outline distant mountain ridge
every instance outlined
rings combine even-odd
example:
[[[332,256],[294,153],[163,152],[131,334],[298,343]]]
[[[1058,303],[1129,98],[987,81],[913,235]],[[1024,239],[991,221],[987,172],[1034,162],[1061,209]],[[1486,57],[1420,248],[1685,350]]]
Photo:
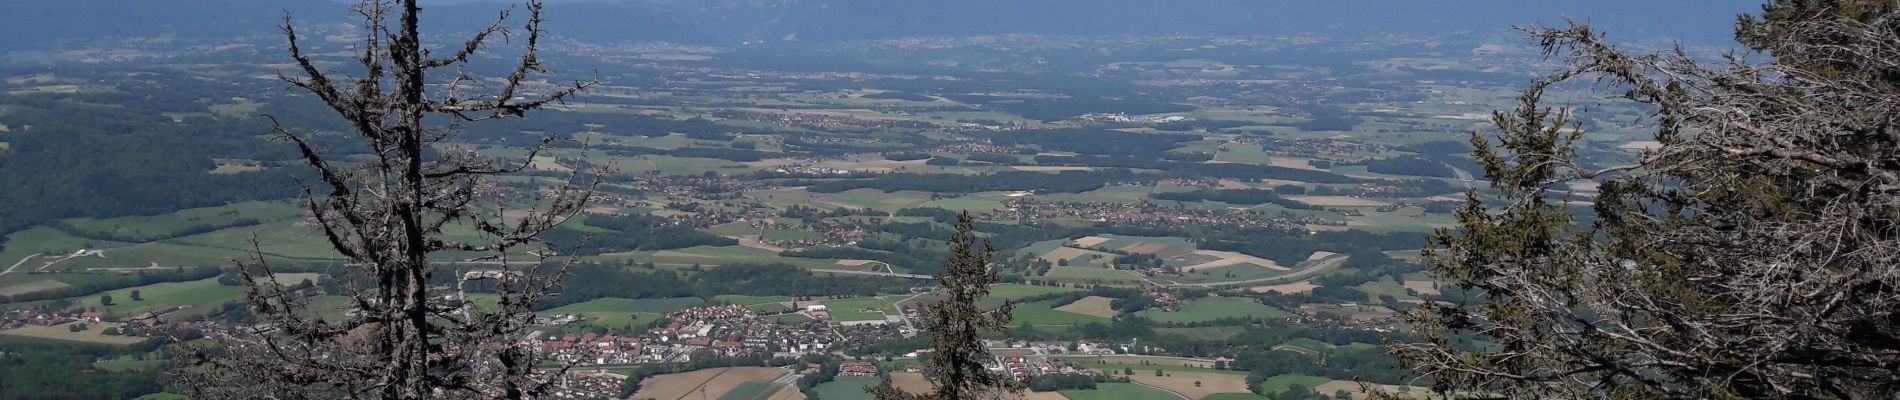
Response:
[[[1755,10],[1753,1],[1731,0],[1653,2],[1635,0],[1461,1],[1367,0],[1333,1],[1212,0],[760,0],[591,1],[569,0],[550,2],[546,11],[553,33],[590,42],[663,41],[694,44],[723,45],[794,42],[826,42],[920,36],[959,36],[1011,33],[1070,35],[1156,34],[1257,35],[1366,31],[1412,33],[1469,31],[1500,32],[1512,25],[1560,22],[1565,15],[1589,21],[1625,37],[1678,37],[1693,42],[1726,41],[1736,14]],[[0,20],[8,40],[0,41],[0,51],[54,47],[63,41],[125,37],[238,37],[274,33],[284,10],[290,10],[309,23],[349,22],[344,4],[334,1],[255,0],[89,0],[74,2],[15,2]],[[474,29],[489,20],[506,3],[491,0],[430,0],[423,16],[450,30]]]

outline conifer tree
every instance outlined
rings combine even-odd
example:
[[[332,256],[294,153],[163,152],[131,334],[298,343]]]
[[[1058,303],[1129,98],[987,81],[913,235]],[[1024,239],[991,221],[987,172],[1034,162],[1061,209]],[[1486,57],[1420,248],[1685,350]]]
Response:
[[[324,319],[308,309],[309,301],[275,280],[261,252],[238,265],[248,309],[262,321],[217,338],[215,345],[180,344],[176,386],[192,398],[360,398],[365,399],[532,398],[548,391],[566,369],[542,370],[537,349],[526,345],[534,317],[528,306],[553,292],[571,260],[551,261],[539,233],[557,226],[587,206],[598,171],[576,172],[565,185],[545,190],[533,199],[534,208],[501,213],[506,200],[482,194],[490,176],[519,172],[557,137],[550,134],[522,160],[499,160],[441,145],[455,138],[459,124],[518,117],[566,98],[591,84],[544,85],[529,79],[548,72],[538,59],[542,4],[529,0],[521,29],[510,31],[508,11],[461,43],[449,46],[425,45],[418,0],[363,0],[351,8],[361,19],[361,36],[348,58],[328,59],[335,49],[311,49],[286,14],[282,28],[297,75],[281,77],[285,83],[319,100],[350,127],[342,136],[362,143],[368,154],[348,156],[325,154],[312,137],[328,134],[279,125],[271,117],[276,139],[294,144],[317,177],[304,191],[308,214],[331,247],[349,261],[336,274],[340,294],[349,298],[352,312],[340,319]],[[467,75],[469,61],[511,35],[517,53],[509,75],[490,80]],[[454,285],[435,284],[437,274],[455,274],[454,279],[492,281],[498,298],[494,308],[477,310],[459,299]],[[446,251],[491,255],[470,260],[495,265],[475,272],[439,268],[430,256]],[[480,240],[464,242],[443,235],[445,226],[466,226],[482,233]]]
[[[982,334],[1007,329],[1014,303],[1006,302],[992,310],[985,310],[977,303],[990,294],[990,286],[1000,281],[999,274],[990,266],[995,250],[974,232],[972,216],[966,211],[958,216],[955,234],[949,239],[951,251],[943,272],[936,276],[940,286],[934,292],[942,300],[925,308],[925,330],[930,337],[932,345],[923,371],[935,380],[935,392],[918,395],[903,392],[887,385],[866,389],[879,400],[926,399],[950,400],[971,399],[993,399],[1020,392],[1022,384],[1011,377],[992,372],[983,364],[993,357],[983,342]]]
[[[1762,17],[1744,17],[1737,38],[1753,50],[1713,66],[1678,49],[1638,54],[1619,49],[1586,25],[1529,29],[1548,54],[1560,57],[1566,67],[1529,85],[1515,111],[1495,113],[1496,138],[1473,135],[1474,152],[1495,192],[1488,196],[1470,193],[1454,230],[1439,230],[1425,256],[1450,295],[1405,313],[1415,341],[1391,343],[1387,349],[1442,395],[1471,398],[1888,398],[1900,385],[1900,253],[1900,145],[1900,7],[1891,1],[1776,0]],[[1594,83],[1653,109],[1658,147],[1623,165],[1596,165],[1578,158],[1584,131],[1570,110],[1541,103],[1546,90],[1580,81]],[[1601,183],[1587,219],[1559,185],[1580,179]]]

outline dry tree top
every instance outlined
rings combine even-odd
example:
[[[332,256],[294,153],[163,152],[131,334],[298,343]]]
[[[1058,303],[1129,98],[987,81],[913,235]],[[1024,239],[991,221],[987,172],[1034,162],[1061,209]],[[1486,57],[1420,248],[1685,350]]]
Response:
[[[1472,137],[1499,198],[1485,202],[1472,194],[1455,230],[1439,231],[1427,256],[1437,274],[1467,295],[1461,302],[1425,306],[1408,312],[1417,342],[1390,344],[1391,352],[1442,396],[1484,398],[1877,398],[1900,391],[1900,220],[1900,14],[1893,4],[1842,11],[1844,1],[1771,3],[1767,19],[1744,19],[1741,36],[1754,51],[1733,54],[1716,63],[1698,62],[1679,50],[1640,54],[1620,50],[1586,26],[1528,29],[1549,56],[1561,59],[1565,68],[1529,85],[1516,111],[1496,113],[1497,138]],[[1632,165],[1590,169],[1572,160],[1581,131],[1567,111],[1538,105],[1544,88],[1578,80],[1621,93],[1625,99],[1654,106],[1661,148],[1643,152]],[[1579,178],[1601,181],[1592,219],[1581,220],[1545,189]]]
[[[264,322],[220,339],[215,347],[186,346],[178,379],[185,392],[197,398],[524,398],[539,395],[564,371],[537,372],[534,348],[522,346],[534,317],[528,305],[558,289],[558,279],[569,263],[548,261],[536,236],[583,210],[591,195],[595,175],[576,172],[565,186],[535,194],[533,207],[513,218],[502,218],[499,199],[482,198],[476,189],[487,177],[520,171],[557,136],[548,136],[523,161],[504,162],[437,146],[453,138],[459,124],[523,116],[528,112],[561,102],[592,83],[580,82],[530,95],[530,76],[548,73],[536,55],[543,32],[540,2],[528,1],[526,21],[512,21],[509,10],[460,44],[438,52],[423,42],[417,0],[365,0],[351,8],[363,20],[361,39],[354,47],[352,72],[326,70],[306,52],[288,14],[282,28],[299,74],[282,77],[288,84],[319,99],[350,127],[349,137],[365,145],[367,153],[342,162],[311,143],[310,134],[276,126],[276,137],[294,144],[320,178],[304,188],[308,207],[326,241],[350,262],[334,273],[353,310],[341,321],[313,318],[304,295],[288,291],[268,276],[269,266],[261,256],[238,265],[249,285],[248,304]],[[438,272],[465,277],[456,271],[438,271],[430,255],[444,250],[490,255],[471,260],[494,269],[471,275],[498,288],[498,305],[491,311],[470,306],[453,286],[433,283]],[[512,70],[505,78],[479,79],[464,72],[469,62],[498,40],[520,41]],[[450,225],[472,227],[483,239],[471,242],[448,240],[442,231]],[[453,123],[431,126],[445,117]],[[517,31],[505,24],[522,22]]]

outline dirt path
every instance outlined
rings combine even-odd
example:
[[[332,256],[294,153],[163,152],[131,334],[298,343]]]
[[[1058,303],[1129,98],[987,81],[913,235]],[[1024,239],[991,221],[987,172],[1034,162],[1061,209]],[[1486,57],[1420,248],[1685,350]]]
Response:
[[[1290,282],[1300,280],[1323,271],[1341,265],[1349,256],[1337,256],[1336,257],[1316,262],[1304,269],[1287,274],[1268,277],[1244,280],[1198,283],[1175,283],[1164,285],[1149,280],[1149,282],[1160,286],[1185,287],[1216,287],[1232,285],[1241,285],[1265,282],[1282,281]]]
[[[1168,393],[1172,394],[1176,396],[1181,400],[1194,400],[1183,394],[1161,387],[1138,382],[1130,382],[1138,385],[1143,386]]]
[[[15,263],[4,271],[0,271],[0,275],[4,275],[12,273],[15,269],[22,265],[27,261],[33,258],[41,256],[44,253],[33,253],[35,254],[30,254]]]
[[[759,235],[739,235],[737,236],[727,236],[731,238],[738,240],[741,246],[770,251],[774,253],[780,253],[788,250],[782,247],[774,246],[762,243]]]

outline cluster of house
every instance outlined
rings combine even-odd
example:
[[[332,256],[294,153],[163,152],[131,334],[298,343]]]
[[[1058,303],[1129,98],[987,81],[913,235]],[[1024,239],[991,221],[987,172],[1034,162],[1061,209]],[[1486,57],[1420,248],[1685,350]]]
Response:
[[[108,319],[107,315],[102,312],[93,310],[75,311],[39,308],[6,310],[0,313],[0,330],[15,328],[28,325],[52,326],[73,322],[121,322],[146,326],[158,325],[161,321],[160,317],[183,310],[181,306],[167,305],[155,308],[149,311],[113,321]]]
[[[772,229],[816,232],[820,235],[797,239],[783,240],[759,239],[764,244],[788,248],[800,248],[816,246],[829,246],[852,245],[872,234],[865,231],[867,227],[881,223],[880,219],[874,218],[868,223],[858,223],[834,219],[821,220],[815,223],[782,223],[770,218],[747,221],[754,227],[762,229]]]
[[[809,165],[791,165],[777,168],[772,171],[781,174],[808,175],[819,176],[846,175],[862,172],[858,171],[836,168],[811,166]]]
[[[703,198],[710,194],[733,194],[762,187],[762,183],[755,181],[741,180],[726,176],[682,175],[678,176],[668,176],[655,173],[635,178],[635,182],[651,189],[675,196],[694,198]]]
[[[1291,310],[1296,314],[1288,319],[1294,326],[1320,326],[1340,328],[1351,328],[1382,332],[1390,332],[1401,320],[1397,312],[1384,306],[1346,302],[1344,303],[1305,303]]]
[[[1347,155],[1365,152],[1374,152],[1382,150],[1372,145],[1356,140],[1351,140],[1351,136],[1341,135],[1337,135],[1327,138],[1277,138],[1272,141],[1271,148],[1277,151],[1299,156],[1336,155]]]
[[[1149,124],[1170,123],[1187,121],[1192,118],[1178,115],[1130,115],[1123,113],[1088,113],[1073,118],[1085,124],[1092,123],[1136,123]]]
[[[1009,146],[997,145],[987,141],[963,141],[955,143],[939,146],[928,150],[928,152],[974,154],[1015,154],[1016,148]]]
[[[1174,292],[1150,287],[1145,293],[1146,295],[1150,296],[1154,299],[1154,303],[1148,308],[1171,312],[1179,310],[1180,301]]]
[[[721,305],[690,308],[668,314],[669,324],[652,328],[639,335],[598,334],[594,333],[553,335],[542,338],[538,346],[550,357],[566,362],[610,365],[690,361],[693,354],[706,350],[717,356],[742,357],[763,353],[790,356],[830,350],[838,341],[838,336],[822,321],[782,324],[758,316],[750,310],[738,305]]]
[[[876,376],[878,371],[876,364],[868,361],[848,361],[840,364],[838,376]]]
[[[89,311],[81,313],[75,313],[62,310],[32,309],[12,309],[0,314],[0,329],[11,329],[29,325],[51,326],[71,322],[88,320],[97,322],[102,315],[96,311]]]
[[[1124,223],[1228,225],[1251,227],[1299,228],[1311,224],[1332,224],[1336,223],[1318,217],[1308,216],[1252,213],[1245,210],[1210,210],[1168,207],[1145,201],[1127,203],[1115,202],[1048,202],[1025,198],[1017,198],[1006,201],[1007,208],[984,213],[980,218],[987,220],[1035,220],[1058,219]]]
[[[1024,355],[1003,355],[995,357],[996,364],[990,368],[994,371],[1006,373],[1020,380],[1027,380],[1034,377],[1046,374],[1063,372],[1060,368],[1041,357],[1032,357]]]
[[[780,126],[798,127],[820,131],[858,131],[873,130],[918,129],[936,125],[912,121],[879,119],[872,119],[799,112],[737,112],[738,119]]]
[[[617,396],[625,382],[625,376],[601,371],[569,371],[559,377],[559,381],[546,392],[542,394],[541,398],[557,399],[599,399],[612,398]],[[501,393],[492,393],[490,398],[502,398]],[[538,371],[537,374],[545,374],[545,371]]]

